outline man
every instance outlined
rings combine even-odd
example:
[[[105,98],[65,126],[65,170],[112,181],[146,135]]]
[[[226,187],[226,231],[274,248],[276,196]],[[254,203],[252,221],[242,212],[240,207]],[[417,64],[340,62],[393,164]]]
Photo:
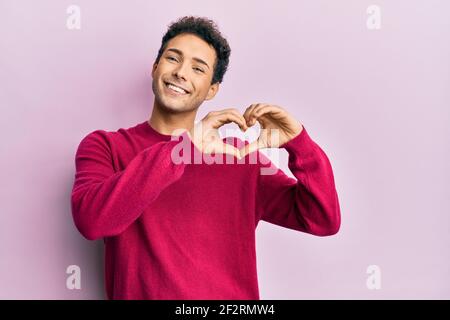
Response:
[[[319,236],[334,235],[340,227],[340,210],[331,166],[325,153],[309,136],[305,128],[281,107],[267,104],[252,104],[241,114],[234,108],[213,111],[194,126],[194,120],[199,106],[216,95],[228,65],[231,50],[212,20],[196,17],[183,17],[171,25],[164,37],[152,70],[154,99],[153,109],[150,119],[130,128],[111,132],[97,130],[90,133],[81,141],[76,154],[76,172],[72,195],[72,211],[75,224],[82,235],[91,240],[103,238],[105,243],[105,276],[108,299],[259,299],[256,264],[255,232],[258,222],[262,220],[291,229]],[[290,178],[278,168],[271,174],[262,174],[261,169],[267,165],[245,161],[256,154],[263,158],[258,149],[268,147],[283,147],[289,152],[289,168],[297,179]],[[240,141],[229,143],[219,137],[218,128],[229,122],[235,123],[244,131],[259,121],[262,129],[260,137],[250,145]],[[175,161],[180,140],[189,141],[191,150],[182,150],[179,156],[185,156],[192,150],[204,156],[223,155],[236,160],[233,164]],[[271,138],[272,129],[277,131],[278,141]]]

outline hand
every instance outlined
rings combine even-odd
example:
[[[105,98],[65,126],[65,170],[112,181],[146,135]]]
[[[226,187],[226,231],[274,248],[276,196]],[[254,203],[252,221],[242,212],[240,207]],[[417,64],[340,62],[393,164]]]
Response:
[[[241,160],[241,155],[240,150],[229,144],[223,142],[218,130],[220,127],[228,123],[234,122],[239,126],[241,130],[245,132],[248,128],[246,121],[237,109],[230,108],[222,110],[209,112],[204,118],[191,129],[188,133],[194,145],[201,151],[207,154],[213,153],[231,154]]]
[[[260,135],[257,140],[247,145],[240,150],[241,157],[244,157],[248,154],[259,149],[268,148],[276,148],[286,143],[302,132],[303,126],[285,110],[279,106],[267,104],[260,103],[250,105],[245,111],[243,116],[248,127],[253,126],[257,120],[260,124],[261,130]]]

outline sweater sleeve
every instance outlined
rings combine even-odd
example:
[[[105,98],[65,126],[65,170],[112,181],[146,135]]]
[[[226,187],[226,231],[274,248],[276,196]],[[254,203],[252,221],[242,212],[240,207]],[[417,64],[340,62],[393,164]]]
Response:
[[[172,149],[180,141],[174,140],[159,142],[143,150],[132,159],[124,170],[120,171],[114,170],[109,143],[101,129],[87,135],[79,144],[75,158],[76,174],[71,196],[71,205],[73,218],[77,228],[84,237],[91,240],[117,235],[121,233],[136,220],[150,203],[157,198],[161,191],[180,178],[184,172],[185,167],[184,163],[175,164],[171,158]],[[183,132],[183,139],[190,138]]]
[[[319,236],[329,236],[338,232],[341,220],[339,202],[337,194],[331,165],[325,153],[310,137],[303,125],[303,130],[294,138],[281,146],[287,150],[289,155],[288,165],[296,179],[291,178],[267,159],[264,163],[274,167],[274,174],[259,174],[256,199],[257,220],[261,220],[291,229]]]

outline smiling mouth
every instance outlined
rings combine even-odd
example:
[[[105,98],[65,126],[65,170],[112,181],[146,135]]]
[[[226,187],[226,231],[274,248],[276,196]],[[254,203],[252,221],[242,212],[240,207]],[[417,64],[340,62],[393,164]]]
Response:
[[[164,82],[164,85],[167,90],[172,94],[181,96],[184,95],[188,95],[189,93],[188,91],[184,90],[184,89],[174,85],[168,82]]]

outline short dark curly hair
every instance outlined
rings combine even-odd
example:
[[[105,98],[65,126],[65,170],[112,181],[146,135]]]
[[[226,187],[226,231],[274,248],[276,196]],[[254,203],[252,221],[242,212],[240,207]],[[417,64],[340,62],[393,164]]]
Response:
[[[162,39],[162,43],[157,56],[155,63],[158,63],[166,47],[169,40],[182,33],[190,33],[200,37],[209,44],[214,47],[217,57],[214,67],[214,72],[211,84],[220,83],[222,82],[225,73],[228,67],[231,50],[226,38],[224,38],[220,32],[216,23],[212,20],[204,17],[188,16],[180,17],[177,21],[171,23],[166,33]]]

